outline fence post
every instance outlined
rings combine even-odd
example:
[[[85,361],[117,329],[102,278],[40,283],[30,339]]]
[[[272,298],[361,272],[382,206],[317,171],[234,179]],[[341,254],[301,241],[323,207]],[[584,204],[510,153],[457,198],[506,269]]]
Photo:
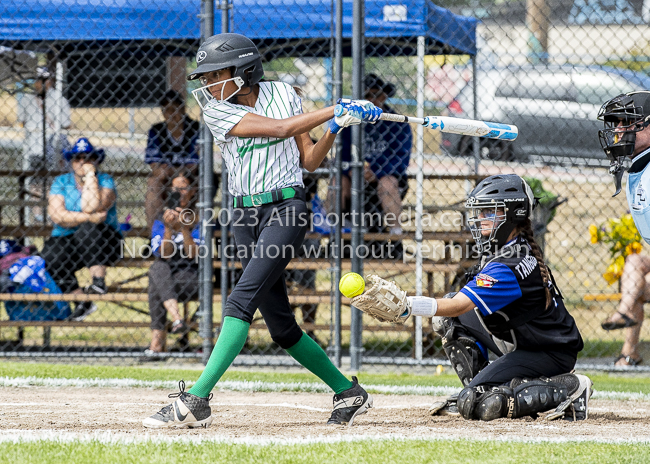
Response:
[[[221,262],[220,277],[221,299],[221,321],[220,328],[223,327],[224,315],[224,309],[228,298],[229,278],[229,265],[228,258],[225,252],[228,244],[228,230],[229,224],[223,220],[223,216],[220,211],[219,218],[221,237],[220,243],[221,247],[221,252],[220,256]],[[228,173],[222,157],[221,168],[221,189],[222,193],[221,204],[221,211],[227,211],[230,207],[228,187]],[[219,5],[222,14],[221,21],[221,32],[225,33],[229,32],[229,11],[231,7],[228,0],[220,0]]]
[[[200,274],[199,289],[201,312],[199,334],[203,341],[202,362],[207,365],[213,346],[213,326],[212,322],[213,314],[213,258],[212,247],[213,229],[210,223],[214,192],[213,179],[213,148],[212,135],[208,127],[203,123],[201,128],[202,146],[199,170],[200,184],[200,201],[201,235],[204,240],[205,252],[199,256]],[[201,35],[202,41],[214,34],[214,0],[202,0]]]
[[[352,259],[351,266],[352,272],[362,274],[363,261],[360,257],[358,248],[362,245],[363,207],[362,203],[363,185],[362,173],[363,159],[363,134],[360,125],[354,125],[352,129],[352,144],[351,148],[352,170],[351,183],[352,237],[351,241],[352,249]],[[352,53],[353,63],[359,63],[352,69],[352,99],[363,99],[362,79],[364,68],[363,64],[364,46],[364,0],[355,0],[353,8],[353,24]],[[362,339],[362,314],[358,309],[351,307],[351,335],[350,344],[351,370],[358,371],[361,366],[363,346]]]
[[[342,340],[341,325],[341,294],[337,287],[342,274],[341,247],[342,243],[341,230],[342,226],[341,195],[341,188],[342,177],[341,175],[342,163],[341,151],[342,145],[341,137],[337,137],[335,143],[335,209],[337,221],[336,222],[334,236],[333,256],[335,263],[334,284],[335,312],[334,318],[335,322],[333,346],[334,354],[334,364],[340,368],[342,364],[342,349],[341,344]],[[343,97],[343,88],[342,84],[343,78],[343,45],[342,40],[343,0],[336,0],[335,61],[335,99]]]
[[[423,208],[423,173],[424,129],[422,125],[418,125],[417,129],[416,148],[417,175],[416,176],[416,196],[417,200],[416,207],[416,232],[415,236],[416,246],[416,295],[422,296],[423,262],[422,248],[423,234],[422,224]],[[422,118],[424,115],[424,66],[425,38],[420,35],[417,40],[417,117]],[[421,361],[423,356],[422,323],[422,317],[418,316],[415,319],[415,328],[414,353],[416,361]]]

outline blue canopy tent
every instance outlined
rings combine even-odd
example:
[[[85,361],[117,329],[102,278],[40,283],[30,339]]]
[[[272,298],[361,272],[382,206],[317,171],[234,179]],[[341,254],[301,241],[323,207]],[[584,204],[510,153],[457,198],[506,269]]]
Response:
[[[164,70],[164,57],[172,55],[193,57],[200,42],[200,0],[30,0],[6,0],[0,3],[0,46],[35,51],[56,51],[56,55],[67,62],[69,73],[69,94],[78,96],[70,101],[75,106],[122,106],[129,101],[135,106],[153,104],[160,96],[162,89],[156,87]],[[424,54],[476,54],[476,19],[459,16],[426,0],[365,0],[365,56],[416,56],[418,38],[424,40]],[[279,57],[329,57],[333,55],[335,2],[328,0],[233,0],[230,30],[254,39],[266,61]],[[351,56],[352,14],[354,0],[343,0],[342,56]],[[97,78],[92,74],[103,71],[103,96],[89,92]],[[131,83],[133,88],[126,91],[110,91],[106,87],[116,85],[116,81]],[[215,15],[214,31],[221,30],[221,15]],[[131,73],[118,80],[109,77],[124,72]],[[133,75],[141,76],[139,80],[131,79]],[[116,97],[107,100],[106,93]],[[149,100],[140,98],[149,94]]]
[[[113,41],[143,41],[151,43],[156,40],[175,41],[194,45],[175,47],[174,54],[185,50],[192,54],[200,38],[199,20],[200,0],[85,0],[4,0],[0,6],[0,42],[16,47],[16,42],[47,43],[73,43],[77,50],[82,44],[94,48]],[[397,5],[389,0],[365,0],[365,33],[368,43],[367,56],[414,55],[416,37],[426,37],[426,54],[476,54],[475,32],[477,19],[456,15],[428,0],[400,0]],[[333,37],[334,3],[330,0],[234,0],[231,18],[231,30],[245,35],[258,42],[260,48],[273,55],[290,53],[294,56],[329,56],[329,42]],[[343,0],[343,39],[352,37],[352,0]],[[221,30],[220,16],[215,15],[215,30]],[[343,48],[346,56],[350,54],[349,39]]]

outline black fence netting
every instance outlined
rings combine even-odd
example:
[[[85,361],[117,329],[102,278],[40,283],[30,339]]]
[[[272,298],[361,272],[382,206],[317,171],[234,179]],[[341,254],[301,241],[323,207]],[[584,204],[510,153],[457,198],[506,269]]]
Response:
[[[434,366],[446,362],[439,338],[428,319],[411,318],[403,325],[382,324],[358,313],[338,291],[338,278],[351,270],[393,280],[410,295],[441,296],[465,286],[465,272],[477,263],[464,200],[480,180],[495,174],[518,174],[526,179],[539,203],[531,217],[536,239],[586,343],[580,360],[607,364],[621,352],[636,359],[647,356],[647,329],[642,325],[646,286],[642,269],[650,268],[650,259],[632,221],[624,194],[612,198],[614,186],[598,136],[598,113],[603,103],[622,93],[650,89],[647,3],[640,0],[561,2],[557,0],[470,1],[388,0],[345,1],[251,0],[213,3],[190,0],[111,2],[25,0],[0,4],[0,301],[0,352],[5,356],[84,356],[205,358],[221,327],[223,302],[242,274],[241,259],[226,252],[235,245],[232,232],[236,171],[223,174],[220,142],[212,145],[204,130],[201,107],[191,92],[202,84],[186,78],[197,66],[197,50],[207,35],[228,31],[248,36],[260,51],[265,80],[298,87],[303,111],[310,112],[333,105],[339,97],[367,99],[387,112],[416,117],[450,117],[517,125],[518,137],[475,137],[470,131],[384,121],[341,131],[333,148],[314,172],[303,171],[309,221],[304,242],[281,276],[298,323],[341,366]],[[281,366],[293,362],[270,336],[260,311],[255,314],[239,363]],[[215,175],[205,175],[203,161],[212,154]],[[318,141],[329,127],[325,123],[308,134]],[[621,303],[621,288],[631,295]],[[213,268],[211,283],[203,277]],[[632,323],[636,329],[616,330]]]

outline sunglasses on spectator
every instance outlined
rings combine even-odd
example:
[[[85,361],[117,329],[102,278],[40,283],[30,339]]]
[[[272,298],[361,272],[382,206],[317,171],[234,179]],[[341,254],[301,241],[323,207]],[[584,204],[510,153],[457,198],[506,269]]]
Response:
[[[93,162],[98,160],[98,157],[95,155],[91,155],[89,156],[82,154],[78,155],[77,155],[72,158],[72,161],[88,161]]]

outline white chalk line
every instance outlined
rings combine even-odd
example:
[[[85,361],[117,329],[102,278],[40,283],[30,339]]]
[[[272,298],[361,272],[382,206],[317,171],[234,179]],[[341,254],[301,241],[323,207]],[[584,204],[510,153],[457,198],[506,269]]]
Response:
[[[148,381],[133,379],[94,379],[42,378],[33,376],[27,377],[6,377],[0,377],[0,387],[29,387],[34,386],[57,387],[72,387],[87,388],[91,387],[108,388],[159,388],[173,390],[178,390],[178,381]],[[331,389],[323,383],[295,382],[234,381],[222,381],[217,384],[216,388],[225,391],[252,392],[293,392],[316,393],[332,393]],[[364,388],[371,392],[400,395],[433,395],[438,396],[449,395],[457,391],[457,387],[439,386],[428,387],[422,386],[408,386],[370,385],[364,384]],[[187,381],[186,385],[188,389],[194,382]]]
[[[57,387],[69,387],[88,388],[92,387],[105,388],[159,388],[173,390],[178,390],[178,381],[149,381],[133,379],[93,379],[41,378],[33,376],[27,377],[0,377],[0,387],[30,387],[34,386]],[[332,393],[327,385],[320,383],[298,382],[231,381],[218,382],[217,388],[223,391],[248,392],[292,392],[315,393]],[[364,384],[364,388],[370,392],[375,393],[399,395],[412,395],[445,396],[458,392],[461,388],[445,386],[433,386],[429,387],[408,385],[397,386]],[[596,399],[650,401],[650,394],[637,392],[601,391],[596,389],[592,397]],[[188,388],[194,383],[189,381],[185,383]]]
[[[222,403],[211,401],[209,405],[213,408],[226,407],[249,407],[272,408],[284,408],[304,410],[319,412],[329,412],[332,408],[322,408],[296,403],[248,403],[240,402],[236,403],[230,402],[226,403]],[[432,407],[430,403],[410,403],[406,405],[393,405],[379,406],[375,405],[372,409],[393,410],[416,409]],[[0,411],[5,407],[26,407],[30,406],[37,407],[51,407],[54,405],[50,402],[0,402]],[[110,407],[146,406],[159,406],[159,403],[127,402],[110,403]],[[50,413],[53,411],[33,411],[29,413]]]
[[[297,445],[330,444],[371,441],[433,442],[450,441],[460,441],[522,443],[526,444],[547,443],[561,444],[568,443],[634,444],[650,445],[650,438],[631,438],[611,439],[587,437],[568,438],[564,437],[507,437],[502,435],[486,436],[478,438],[459,438],[457,434],[435,430],[423,430],[424,433],[435,433],[436,437],[395,434],[377,434],[313,436],[285,438],[253,436],[233,437],[223,435],[203,436],[190,435],[184,436],[169,436],[145,432],[135,435],[117,432],[98,430],[91,433],[84,433],[49,430],[30,431],[17,429],[5,429],[0,436],[0,443],[11,443],[15,444],[46,441],[60,443],[97,443],[111,445],[145,444],[149,443],[205,445],[209,444],[269,446],[274,445]]]

